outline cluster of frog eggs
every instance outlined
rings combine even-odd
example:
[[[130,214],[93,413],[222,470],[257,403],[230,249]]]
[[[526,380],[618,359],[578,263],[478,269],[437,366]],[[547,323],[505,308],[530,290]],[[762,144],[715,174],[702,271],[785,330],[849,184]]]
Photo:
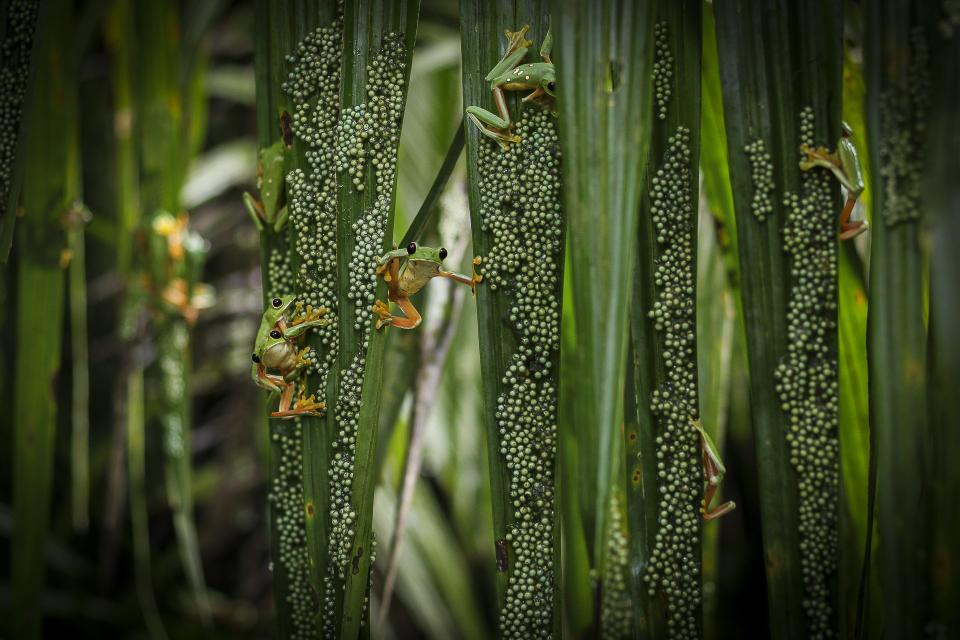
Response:
[[[830,339],[835,332],[837,303],[836,204],[831,195],[831,175],[826,170],[801,173],[800,194],[788,193],[783,200],[787,216],[784,232],[784,248],[790,255],[791,284],[787,315],[788,331],[788,352],[775,373],[781,405],[788,418],[787,438],[798,483],[801,566],[805,590],[804,608],[809,621],[808,638],[832,637],[829,576],[836,570],[839,454],[838,430],[839,408],[836,361],[831,357]],[[814,146],[814,115],[809,107],[801,111],[801,143]]]
[[[929,59],[926,40],[922,30],[918,27],[912,30],[910,44],[910,60],[906,86],[892,87],[883,92],[880,103],[880,117],[882,134],[879,141],[880,171],[884,188],[884,202],[882,216],[886,225],[890,226],[903,222],[919,220],[921,215],[921,192],[923,175],[923,146],[926,136],[927,110],[930,86],[928,65]]]
[[[297,289],[299,301],[307,306],[326,309],[327,324],[312,330],[324,353],[324,360],[320,363],[318,352],[310,351],[305,358],[311,363],[307,372],[318,375],[318,389],[325,389],[326,376],[336,359],[337,339],[336,308],[336,182],[333,167],[339,108],[340,63],[342,44],[342,20],[339,10],[332,24],[318,28],[308,34],[286,61],[293,67],[282,88],[291,98],[294,110],[291,119],[291,127],[299,142],[306,147],[305,156],[310,167],[309,174],[298,168],[287,175],[289,219],[294,231],[294,244],[299,264],[295,283],[285,277],[276,281],[289,285],[287,292]],[[289,259],[277,258],[277,274],[290,274]]]
[[[672,76],[673,60],[668,38],[668,23],[660,22],[655,25],[655,55],[653,71],[654,90],[659,119],[664,120],[667,116],[669,100],[672,92]]]
[[[290,637],[297,640],[305,640],[317,637],[317,628],[314,622],[315,606],[310,577],[310,560],[306,545],[306,533],[303,515],[302,450],[299,421],[284,421],[278,425],[271,425],[271,438],[274,444],[274,451],[279,454],[274,459],[273,483],[268,498],[275,516],[273,523],[274,533],[278,539],[278,554],[276,560],[288,583],[287,604],[291,613],[292,632]]]
[[[775,188],[772,159],[766,148],[762,139],[758,139],[743,147],[750,161],[753,190],[753,198],[751,206],[751,211],[761,223],[773,212],[773,195]]]
[[[355,189],[362,192],[365,182],[365,167],[369,163],[373,176],[373,202],[354,223],[354,247],[350,262],[350,281],[348,297],[355,305],[354,329],[364,332],[363,345],[372,327],[372,306],[375,301],[377,281],[376,273],[377,259],[382,251],[387,220],[392,207],[392,191],[395,180],[397,155],[404,101],[405,46],[402,34],[390,33],[384,37],[383,45],[367,66],[367,102],[346,112],[341,120],[337,153],[337,171],[349,171]]]
[[[703,492],[703,472],[699,462],[699,434],[689,421],[697,414],[695,330],[695,203],[692,189],[690,131],[680,126],[669,139],[663,162],[652,181],[650,197],[652,217],[657,244],[657,267],[654,276],[657,298],[649,315],[657,332],[667,379],[652,393],[651,409],[659,418],[659,432],[656,438],[656,459],[659,490],[658,529],[646,580],[651,596],[659,590],[667,599],[669,636],[675,638],[693,638],[698,636],[697,622],[701,596],[698,569],[699,509]]]
[[[554,486],[557,387],[551,382],[552,358],[560,346],[559,260],[563,225],[561,208],[559,143],[553,117],[544,110],[523,109],[516,131],[522,141],[506,150],[482,137],[480,153],[480,206],[481,228],[492,235],[491,248],[483,263],[484,280],[491,290],[509,291],[509,322],[519,342],[503,378],[503,390],[497,400],[496,418],[500,434],[500,448],[510,475],[509,489],[513,508],[513,524],[506,536],[515,558],[507,585],[506,602],[501,614],[501,636],[508,638],[550,638],[553,630],[552,604],[556,589],[553,572],[555,499]]]
[[[29,70],[31,46],[39,2],[35,0],[13,0],[8,6],[6,20],[6,31],[0,51],[0,60],[4,61],[0,73],[0,85],[4,89],[0,94],[0,202],[5,207],[8,198],[22,108],[26,92],[26,83]]]
[[[616,491],[610,499],[610,535],[607,542],[606,557],[606,575],[602,593],[601,629],[604,638],[627,638],[631,636],[632,604],[628,582],[628,541],[621,511],[622,500]]]

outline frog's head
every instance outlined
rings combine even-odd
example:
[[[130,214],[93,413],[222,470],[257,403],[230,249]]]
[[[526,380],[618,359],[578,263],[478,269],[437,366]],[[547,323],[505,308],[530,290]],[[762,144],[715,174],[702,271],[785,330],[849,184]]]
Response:
[[[447,257],[447,251],[444,247],[436,248],[427,247],[417,245],[414,241],[407,245],[406,249],[408,254],[408,260],[421,261],[427,261],[439,264]]]
[[[556,89],[555,73],[553,69],[545,71],[540,82],[540,86],[550,97],[556,97],[555,93]]]
[[[295,301],[296,297],[295,295],[280,295],[282,296],[275,297],[269,301],[269,308],[274,316],[278,317],[286,312]]]

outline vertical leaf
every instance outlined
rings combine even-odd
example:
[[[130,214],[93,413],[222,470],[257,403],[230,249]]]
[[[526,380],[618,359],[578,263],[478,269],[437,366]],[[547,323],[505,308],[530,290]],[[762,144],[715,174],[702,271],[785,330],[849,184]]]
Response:
[[[595,440],[586,468],[596,470],[581,499],[593,505],[592,524],[585,531],[592,544],[592,563],[602,584],[606,577],[607,538],[614,534],[608,522],[613,488],[619,485],[622,474],[621,424],[624,416],[621,395],[624,383],[627,336],[626,304],[633,269],[643,165],[650,139],[652,22],[653,3],[608,1],[591,3],[561,2],[552,3],[556,19],[554,27],[558,64],[558,102],[561,119],[561,143],[564,156],[565,199],[571,243],[572,302],[577,330],[577,347],[582,373],[571,393],[573,404],[582,406],[590,419],[587,424],[569,425],[580,432],[579,440]],[[630,526],[631,546],[643,534]],[[564,465],[577,459],[564,454]],[[584,620],[583,615],[572,615],[570,620]],[[564,445],[574,440],[561,436]]]
[[[30,110],[23,111],[28,89],[33,91],[29,79],[36,64],[31,57],[34,46],[34,32],[37,22],[39,0],[11,0],[4,3],[0,12],[0,35],[3,39],[0,51],[0,64],[3,68],[6,85],[4,91],[6,98],[0,108],[0,119],[3,123],[3,139],[5,143],[0,150],[0,208],[0,263],[6,263],[12,242],[23,178],[27,148],[26,135],[20,135],[28,129],[22,125],[30,120]]]
[[[628,499],[631,532],[638,532],[631,541],[633,561],[647,570],[633,577],[632,593],[643,614],[635,619],[634,635],[647,633],[654,637],[693,637],[702,629],[701,554],[702,532],[700,506],[703,495],[703,474],[700,458],[700,436],[690,421],[700,416],[697,376],[696,299],[701,61],[701,4],[695,3],[657,2],[652,80],[654,96],[654,117],[640,212],[631,313],[631,337],[634,356],[634,388],[626,391],[635,394],[637,429],[626,432]]]
[[[136,35],[142,52],[138,57],[137,112],[136,126],[139,138],[141,206],[149,220],[147,234],[149,250],[143,265],[148,276],[147,292],[156,334],[157,354],[156,371],[160,386],[160,404],[158,416],[163,432],[167,499],[172,512],[181,560],[194,600],[202,618],[209,623],[210,611],[193,512],[190,442],[190,346],[189,325],[194,321],[197,310],[194,304],[195,282],[202,268],[203,241],[187,228],[188,216],[181,208],[180,193],[184,180],[188,155],[188,133],[193,114],[189,112],[187,79],[181,76],[182,51],[180,10],[176,5],[167,3],[139,3],[134,10]],[[182,302],[174,302],[173,293],[182,296]]]
[[[928,115],[929,67],[929,36],[921,18],[922,6],[879,0],[867,4],[865,62],[867,94],[866,119],[871,136],[870,163],[873,179],[873,216],[869,290],[868,341],[871,425],[877,449],[877,498],[881,588],[884,602],[884,634],[896,638],[922,635],[929,610],[929,586],[926,576],[929,539],[924,504],[928,489],[931,444],[927,420],[927,334],[925,324],[925,284],[926,254],[922,239],[924,220],[921,177],[927,152],[925,129]]]
[[[931,337],[932,405],[931,421],[933,449],[936,453],[933,462],[932,543],[931,552],[933,615],[939,626],[938,631],[949,637],[960,633],[960,609],[955,605],[960,599],[960,566],[955,542],[960,538],[960,516],[952,503],[960,478],[960,468],[950,460],[960,448],[960,404],[956,395],[956,381],[960,379],[960,340],[952,329],[954,320],[960,315],[960,255],[956,250],[960,237],[960,183],[955,178],[956,160],[960,155],[960,36],[957,29],[958,16],[955,8],[952,16],[943,16],[939,24],[940,33],[932,40],[932,85],[927,159],[929,163],[925,191],[929,197],[933,244],[931,271]]]
[[[27,108],[44,126],[31,128],[26,144],[22,201],[24,216],[19,229],[16,316],[17,346],[14,383],[13,502],[15,521],[11,544],[11,583],[14,638],[42,638],[41,600],[45,581],[45,549],[51,509],[54,441],[57,418],[56,383],[60,365],[64,307],[65,275],[59,260],[66,240],[61,218],[76,197],[77,152],[78,137],[74,66],[65,53],[72,50],[71,2],[52,2],[44,4],[38,21],[36,50],[37,79]]]
[[[837,186],[824,169],[799,174],[800,142],[834,148],[839,128],[842,52],[840,4],[827,2],[808,3],[801,8],[785,2],[721,2],[715,7],[730,173],[737,222],[743,307],[759,477],[770,630],[773,637],[801,637],[835,630],[836,525],[837,511],[836,270]]]
[[[476,289],[484,411],[483,423],[489,460],[495,548],[489,558],[495,561],[500,635],[507,637],[544,637],[560,635],[559,544],[555,475],[556,463],[564,220],[561,192],[560,152],[551,96],[521,106],[519,99],[530,91],[505,90],[515,139],[503,148],[479,131],[477,123],[466,119],[468,181],[474,253],[482,257],[483,282]],[[505,53],[510,36],[529,27],[527,53],[522,63],[545,63],[537,54],[551,26],[549,5],[538,0],[496,3],[472,1],[461,2],[464,107],[494,109],[491,82],[484,79]]]

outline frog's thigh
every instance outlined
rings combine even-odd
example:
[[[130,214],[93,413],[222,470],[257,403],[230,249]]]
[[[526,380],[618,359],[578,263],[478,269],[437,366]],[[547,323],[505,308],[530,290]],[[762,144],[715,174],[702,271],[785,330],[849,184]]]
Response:
[[[422,319],[420,314],[408,298],[399,298],[396,302],[406,317],[393,316],[391,326],[403,329],[414,329],[420,324]]]

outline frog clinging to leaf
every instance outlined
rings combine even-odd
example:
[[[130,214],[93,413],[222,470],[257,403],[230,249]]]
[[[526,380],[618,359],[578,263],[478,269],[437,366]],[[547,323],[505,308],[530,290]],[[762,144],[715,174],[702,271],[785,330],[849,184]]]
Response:
[[[470,286],[472,290],[482,280],[482,276],[476,274],[470,277],[443,270],[442,262],[447,256],[447,249],[421,246],[412,241],[405,248],[392,250],[378,260],[377,274],[383,276],[388,285],[390,302],[396,303],[405,316],[395,316],[390,313],[389,304],[377,300],[372,310],[380,317],[376,324],[377,330],[387,325],[403,329],[414,329],[421,323],[421,316],[408,298],[421,290],[433,277],[442,277]],[[479,265],[481,260],[479,257],[473,259],[473,265]],[[402,269],[399,264],[404,261]]]
[[[299,415],[318,415],[325,407],[324,402],[317,402],[313,396],[305,397],[302,383],[300,396],[293,407],[294,392],[302,372],[309,364],[305,357],[311,347],[299,348],[296,341],[310,329],[326,324],[327,320],[321,318],[326,310],[308,308],[299,314],[299,305],[295,305],[295,296],[286,295],[273,298],[264,312],[257,335],[252,360],[251,377],[258,386],[280,395],[278,410],[269,414],[275,418],[292,418]],[[269,373],[270,369],[277,370],[280,375]],[[294,315],[288,319],[288,312],[295,311]]]

